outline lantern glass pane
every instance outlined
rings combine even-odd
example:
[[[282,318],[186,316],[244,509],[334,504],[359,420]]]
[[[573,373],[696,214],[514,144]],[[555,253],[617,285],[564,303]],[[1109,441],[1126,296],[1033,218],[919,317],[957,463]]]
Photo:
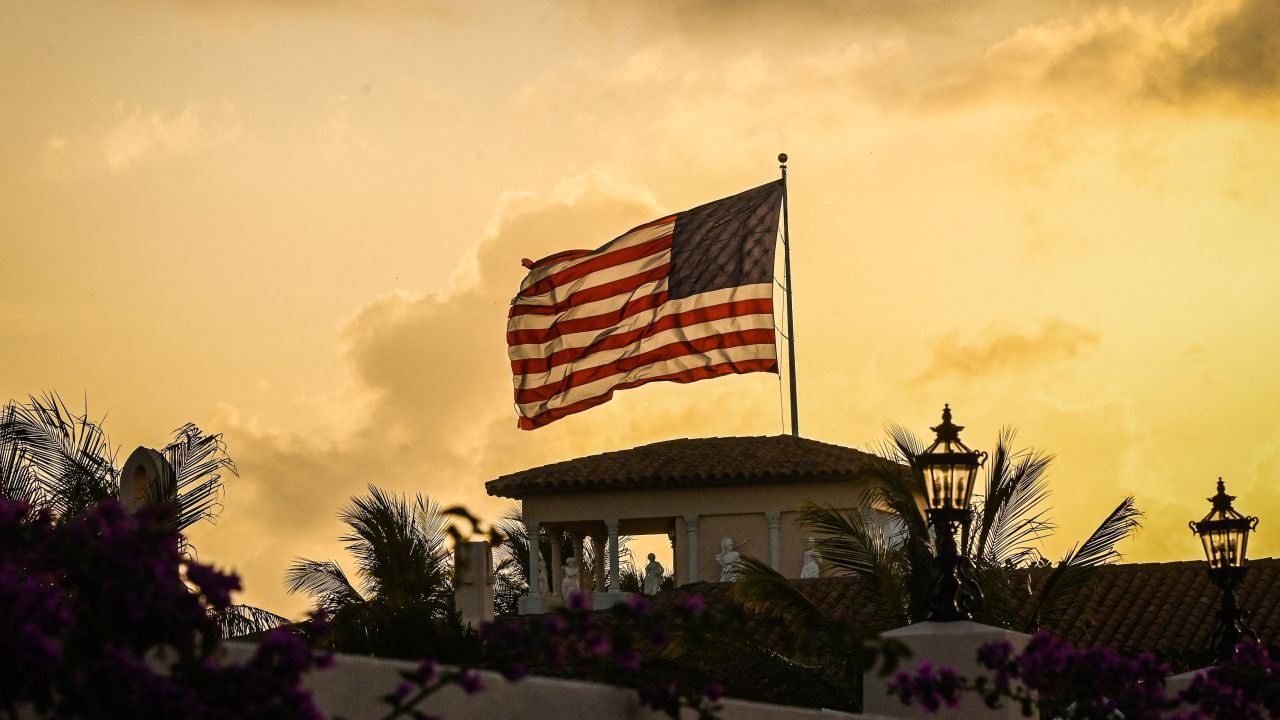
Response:
[[[970,504],[974,488],[974,483],[976,479],[977,469],[977,465],[961,467],[960,470],[963,474],[964,480],[963,492],[959,495],[962,502],[962,507],[966,507]]]
[[[1211,535],[1207,532],[1201,532],[1199,536],[1201,540],[1206,559],[1209,563],[1211,568],[1214,567],[1214,556],[1213,545]]]
[[[1207,556],[1211,568],[1216,569],[1232,567],[1240,567],[1243,563],[1243,549],[1244,533],[1237,529],[1227,528],[1215,528],[1206,531],[1203,536]]]

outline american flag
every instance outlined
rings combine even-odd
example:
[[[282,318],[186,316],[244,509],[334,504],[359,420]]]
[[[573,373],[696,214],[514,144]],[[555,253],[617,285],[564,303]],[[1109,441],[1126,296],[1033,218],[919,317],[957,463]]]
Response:
[[[510,307],[507,334],[520,429],[531,430],[608,401],[615,391],[658,381],[686,383],[727,374],[777,370],[772,296],[774,257],[783,188],[781,180],[639,226],[597,249],[564,251],[535,262],[525,261],[529,271]]]

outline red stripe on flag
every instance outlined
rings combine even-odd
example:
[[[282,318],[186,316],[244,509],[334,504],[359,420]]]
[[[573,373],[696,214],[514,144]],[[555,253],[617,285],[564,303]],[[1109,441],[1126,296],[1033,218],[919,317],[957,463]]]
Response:
[[[729,362],[708,366],[702,366],[663,376],[641,379],[616,385],[604,394],[576,402],[566,406],[549,410],[530,418],[520,417],[518,423],[519,429],[530,430],[544,426],[559,419],[604,403],[611,399],[615,391],[637,387],[646,383],[664,381],[680,383],[687,383],[728,374],[743,374],[753,372],[777,372],[777,359],[751,359],[735,362]]]
[[[637,297],[630,300],[616,310],[596,315],[555,322],[551,327],[543,328],[508,331],[507,336],[508,345],[543,344],[563,335],[602,329],[616,325],[624,319],[655,308],[668,301],[668,292],[663,292]]]
[[[544,306],[520,305],[512,305],[509,314],[509,318],[527,315],[556,315],[574,307],[602,300],[636,290],[645,284],[659,280],[667,276],[670,269],[670,262],[648,271],[576,292],[556,304]]]
[[[594,253],[608,250],[609,245],[621,238],[638,231],[666,223],[673,223],[676,218],[674,214],[636,226],[604,246],[593,250],[570,250],[552,254],[536,261],[527,266],[529,270],[535,270],[550,264],[567,261],[588,256]]]
[[[536,270],[547,265],[588,256],[597,251],[593,250],[570,250],[556,253],[532,262],[526,266],[530,270]]]
[[[660,252],[670,249],[673,236],[669,234],[645,243],[602,254],[597,257],[589,259],[546,277],[518,293],[518,297],[529,297],[544,294],[558,285],[564,284],[588,275],[593,272],[624,264]]]
[[[657,363],[689,355],[695,355],[714,350],[753,345],[772,345],[775,341],[773,328],[731,332],[700,338],[674,342],[638,355],[623,358],[615,362],[573,372],[556,382],[538,387],[516,390],[516,403],[521,404],[542,402],[569,391],[576,387]]]
[[[584,347],[567,348],[556,351],[549,356],[522,359],[511,361],[513,375],[517,376],[547,371],[557,366],[572,362],[597,352],[625,347],[644,338],[666,330],[736,317],[757,314],[773,314],[772,298],[760,298],[713,305],[664,316],[650,324],[624,333],[611,334]]]

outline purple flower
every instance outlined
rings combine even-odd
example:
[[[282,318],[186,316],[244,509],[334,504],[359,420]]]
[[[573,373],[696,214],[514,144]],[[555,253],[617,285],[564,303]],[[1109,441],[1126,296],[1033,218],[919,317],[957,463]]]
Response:
[[[210,606],[221,609],[231,605],[231,592],[242,590],[239,578],[233,574],[222,573],[211,566],[193,562],[188,564],[186,570],[187,579],[201,590]]]
[[[624,669],[633,672],[641,670],[641,658],[639,654],[631,650],[627,650],[618,654],[617,659],[617,664]]]
[[[589,609],[589,598],[586,592],[579,590],[575,590],[567,596],[566,604],[567,608],[572,611],[584,611]]]
[[[685,609],[696,615],[701,614],[705,608],[705,601],[701,594],[695,594],[683,598],[681,604]]]
[[[415,678],[420,684],[425,685],[434,682],[438,676],[438,665],[436,661],[428,658],[421,661],[418,666],[414,674]]]
[[[612,650],[612,646],[607,637],[598,633],[593,633],[587,637],[586,644],[587,650],[592,654],[598,656],[604,656],[609,654]]]
[[[641,595],[633,595],[628,604],[630,609],[635,613],[639,615],[648,615],[652,610],[652,605],[648,599]]]
[[[473,695],[482,691],[485,687],[482,677],[475,671],[469,669],[462,672],[458,679],[458,683],[468,695]]]
[[[706,686],[703,692],[704,697],[709,701],[713,703],[719,702],[725,695],[725,687],[719,683],[713,682]]]
[[[890,693],[898,696],[902,703],[909,705],[916,701],[930,713],[938,711],[943,704],[953,708],[959,705],[963,684],[963,680],[952,667],[943,667],[936,670],[928,660],[920,661],[914,676],[905,672],[899,673],[889,685],[888,689]]]

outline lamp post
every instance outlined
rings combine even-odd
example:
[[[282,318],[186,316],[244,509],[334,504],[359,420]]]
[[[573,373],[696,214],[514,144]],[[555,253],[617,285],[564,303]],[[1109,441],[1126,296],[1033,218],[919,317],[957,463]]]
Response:
[[[968,526],[970,518],[969,506],[978,469],[985,461],[986,453],[972,450],[959,441],[959,433],[964,427],[953,424],[950,407],[945,405],[941,424],[930,429],[936,433],[936,441],[915,460],[924,477],[926,496],[926,514],[934,530],[937,551],[935,560],[937,568],[932,608],[928,620],[933,621],[970,620],[970,612],[979,600],[975,591],[972,597],[961,598],[958,570],[960,562],[956,539],[956,531]]]
[[[1256,633],[1244,623],[1248,613],[1238,606],[1235,590],[1245,576],[1248,536],[1258,523],[1258,517],[1243,516],[1233,508],[1232,503],[1236,497],[1226,494],[1224,481],[1219,477],[1216,496],[1207,499],[1212,503],[1212,509],[1202,520],[1189,522],[1192,532],[1200,537],[1209,567],[1210,578],[1224,591],[1215,629],[1215,650],[1217,661],[1224,662],[1232,658],[1236,645],[1246,637],[1257,639]]]

